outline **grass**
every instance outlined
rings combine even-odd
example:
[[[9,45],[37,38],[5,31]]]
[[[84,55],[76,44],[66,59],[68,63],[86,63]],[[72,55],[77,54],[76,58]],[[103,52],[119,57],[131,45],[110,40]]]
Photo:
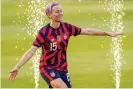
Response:
[[[111,88],[115,87],[115,84],[113,79],[114,73],[110,70],[109,59],[107,55],[111,55],[110,52],[110,48],[111,38],[109,37],[105,37],[83,36],[79,36],[77,37],[71,37],[68,48],[68,59],[69,65],[68,67],[71,79],[72,85],[75,88],[81,88],[79,87],[88,88]],[[4,88],[32,88],[36,85],[34,84],[33,71],[28,67],[32,67],[32,64],[30,60],[20,71],[15,82],[12,83],[8,81],[9,70],[10,71],[15,65],[19,61],[15,59],[20,59],[24,52],[29,49],[34,38],[26,33],[27,32],[20,29],[24,28],[27,23],[26,17],[23,13],[28,6],[27,1],[28,0],[22,0],[24,7],[22,8],[18,8],[17,5],[20,4],[20,1],[2,0],[2,15],[1,13],[2,19],[2,27],[1,50],[2,51],[1,58],[1,87]],[[103,21],[101,17],[105,17],[103,18],[108,19],[111,17],[110,14],[105,11],[100,7],[97,6],[99,5],[98,1],[85,0],[80,3],[79,3],[75,0],[68,2],[64,0],[60,1],[60,2],[63,7],[64,13],[64,20],[70,23],[72,23],[80,27],[84,28],[88,27],[92,28],[101,29],[105,31],[110,31],[109,27],[103,26],[105,27],[99,27],[99,25],[105,24],[107,23]],[[132,31],[133,25],[133,10],[131,5],[132,1],[130,0],[125,0],[124,4],[125,10],[125,16],[123,17],[124,25],[125,26],[123,32],[125,33],[126,37],[127,38],[123,38],[123,46],[122,46],[124,57],[123,57],[126,63],[122,66],[120,87],[125,88],[133,88],[133,64],[132,66],[133,60],[133,45],[133,29]],[[44,81],[40,75],[39,80],[39,87],[42,88],[47,87],[46,83]],[[25,16],[25,18],[17,19],[18,16]],[[18,23],[21,19],[22,23]],[[16,45],[19,48],[15,48]],[[80,10],[82,12],[77,12]],[[21,14],[17,15],[17,13]],[[15,23],[12,21],[16,21]],[[23,39],[26,38],[26,40]],[[95,18],[96,20],[93,19]],[[103,49],[102,47],[103,44]]]

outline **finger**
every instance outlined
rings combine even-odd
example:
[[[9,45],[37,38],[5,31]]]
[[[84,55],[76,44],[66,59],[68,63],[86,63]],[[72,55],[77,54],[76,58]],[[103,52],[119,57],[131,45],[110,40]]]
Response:
[[[12,76],[10,73],[9,78],[10,81],[12,77]]]
[[[11,77],[9,77],[8,79],[10,82],[11,78]]]
[[[123,34],[118,34],[116,36],[118,37]]]
[[[11,76],[12,79],[13,77],[13,81],[14,80],[17,74],[18,73],[12,73]]]
[[[12,81],[15,76],[12,72],[9,77],[9,80]]]
[[[9,79],[12,80],[13,76],[14,78],[13,74],[10,74]]]
[[[122,33],[118,33],[117,35],[124,35]]]
[[[13,76],[9,77],[9,81],[12,81],[12,77]]]
[[[13,77],[14,75],[14,73],[11,73],[10,76]]]
[[[12,81],[16,80],[15,79],[15,77],[12,77]]]
[[[15,78],[16,77],[11,76],[13,77],[10,77],[10,81],[13,82]]]
[[[118,35],[114,35],[111,37],[118,37]]]
[[[9,77],[12,77],[10,78],[15,77],[16,77],[17,73],[18,72],[13,72],[15,73],[11,73]]]
[[[118,35],[123,35],[123,33],[115,33]]]

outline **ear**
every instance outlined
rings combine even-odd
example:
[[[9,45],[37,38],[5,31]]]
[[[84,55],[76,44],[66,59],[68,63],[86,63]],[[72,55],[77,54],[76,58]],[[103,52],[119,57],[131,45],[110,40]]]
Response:
[[[47,14],[48,18],[51,19],[51,14],[49,14],[51,13]]]

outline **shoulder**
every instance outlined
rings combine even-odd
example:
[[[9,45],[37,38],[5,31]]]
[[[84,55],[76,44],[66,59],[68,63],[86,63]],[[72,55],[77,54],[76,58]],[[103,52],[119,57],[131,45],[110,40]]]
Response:
[[[60,22],[67,27],[69,27],[71,24],[67,22]]]
[[[42,26],[40,30],[45,30],[43,29],[49,28],[49,23],[44,26]]]
[[[69,25],[68,24],[70,23],[66,22],[62,22],[61,23]]]
[[[45,33],[46,29],[49,28],[49,24],[46,25],[41,27],[39,31],[40,32]]]

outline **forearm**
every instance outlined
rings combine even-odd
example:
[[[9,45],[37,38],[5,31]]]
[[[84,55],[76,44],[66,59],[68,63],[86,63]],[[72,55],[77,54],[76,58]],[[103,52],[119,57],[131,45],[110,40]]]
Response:
[[[103,31],[94,29],[86,28],[88,29],[82,29],[82,33],[80,34],[85,35],[93,35],[96,36],[94,35],[99,36],[109,36],[108,32]]]
[[[22,67],[33,55],[35,53],[36,49],[30,48],[22,57],[16,66],[18,69]]]
[[[32,54],[31,54],[27,51],[22,57],[16,66],[17,68],[21,68],[32,56]]]
[[[108,32],[103,31],[99,30],[94,30],[96,29],[92,30],[88,30],[88,32],[91,32],[91,35],[104,36],[109,36]]]

